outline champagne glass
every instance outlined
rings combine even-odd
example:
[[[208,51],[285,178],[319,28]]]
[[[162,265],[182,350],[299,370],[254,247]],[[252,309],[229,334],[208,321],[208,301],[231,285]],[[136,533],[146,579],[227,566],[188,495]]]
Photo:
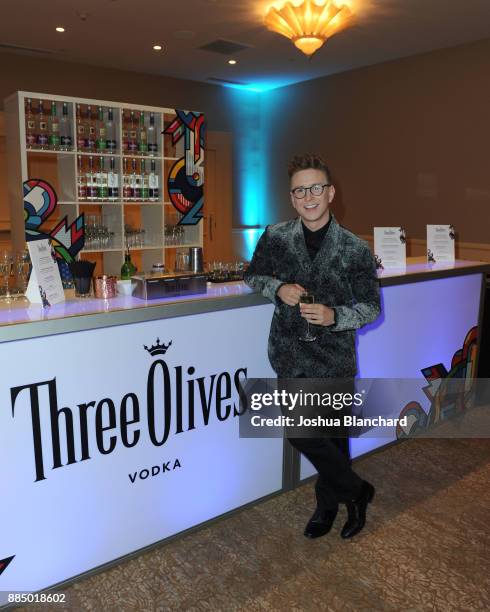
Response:
[[[13,277],[14,270],[13,269],[13,254],[9,251],[5,250],[0,252],[0,273],[3,277],[4,291],[2,298],[6,300],[7,304],[11,301],[12,295],[10,292],[10,288],[12,281],[11,276]]]
[[[307,327],[306,334],[299,337],[299,341],[308,342],[316,341],[317,337],[311,333],[309,321],[306,319]],[[300,303],[309,304],[314,304],[314,295],[308,292],[305,292],[300,295]]]

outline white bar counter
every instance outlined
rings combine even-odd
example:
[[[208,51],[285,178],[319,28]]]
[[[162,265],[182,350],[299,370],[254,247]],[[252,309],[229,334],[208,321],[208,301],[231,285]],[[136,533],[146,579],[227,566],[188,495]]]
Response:
[[[60,584],[139,552],[157,543],[284,490],[283,440],[279,438],[238,438],[241,382],[248,378],[274,378],[267,356],[267,339],[274,305],[241,283],[208,285],[208,294],[148,301],[123,296],[111,300],[73,299],[48,308],[17,302],[0,306],[0,361],[2,368],[0,391],[0,489],[3,495],[0,507],[0,605],[7,604],[9,591],[37,591]],[[490,264],[458,261],[451,265],[429,266],[421,260],[410,260],[405,270],[380,272],[383,316],[358,332],[359,375],[364,378],[421,378],[421,391],[417,398],[403,398],[403,406],[413,400],[425,408],[423,387],[427,385],[427,369],[438,367],[449,375],[454,367],[464,365],[467,375],[474,371],[485,278]],[[390,439],[351,440],[354,457],[385,445]],[[311,465],[303,460],[297,482],[313,474]]]

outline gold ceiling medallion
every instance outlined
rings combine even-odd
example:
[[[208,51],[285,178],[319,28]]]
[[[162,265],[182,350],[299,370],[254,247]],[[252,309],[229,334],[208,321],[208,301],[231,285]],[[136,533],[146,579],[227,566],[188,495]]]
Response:
[[[326,41],[329,37],[350,25],[353,19],[353,15],[350,9],[344,4],[339,5],[333,0],[327,0],[316,2],[312,0],[304,0],[297,7],[288,1],[280,9],[270,8],[265,18],[265,24],[269,30],[276,32],[292,40],[296,47],[309,57],[316,52]]]

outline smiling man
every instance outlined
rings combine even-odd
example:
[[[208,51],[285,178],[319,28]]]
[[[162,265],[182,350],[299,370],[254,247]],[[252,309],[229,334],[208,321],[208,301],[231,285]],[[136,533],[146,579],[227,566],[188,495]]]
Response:
[[[315,154],[294,157],[288,168],[291,202],[298,215],[296,219],[267,227],[258,242],[244,281],[276,304],[269,339],[269,359],[280,379],[316,379],[338,379],[344,393],[353,390],[353,379],[357,371],[355,347],[355,330],[375,320],[380,312],[379,291],[374,259],[366,242],[339,225],[329,209],[335,195],[330,172],[324,160]],[[374,487],[352,471],[348,438],[319,435],[315,432],[313,437],[289,437],[289,442],[309,459],[319,473],[315,487],[317,506],[305,529],[305,537],[316,538],[329,532],[336,517],[339,503],[347,504],[348,518],[341,532],[342,538],[351,538],[364,527],[367,507],[374,494]]]

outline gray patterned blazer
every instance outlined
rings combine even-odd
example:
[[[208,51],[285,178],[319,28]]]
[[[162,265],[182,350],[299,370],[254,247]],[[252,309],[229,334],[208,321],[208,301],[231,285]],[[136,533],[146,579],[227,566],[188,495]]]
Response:
[[[355,330],[375,320],[380,313],[379,283],[377,279],[374,259],[367,243],[338,224],[331,212],[332,220],[320,249],[312,262],[307,250],[300,218],[267,227],[258,242],[250,265],[245,276],[246,283],[272,301],[276,306],[271,325],[268,348],[271,365],[280,377],[291,378],[301,375],[311,378],[339,378],[355,376],[357,370],[355,348]],[[282,283],[297,283],[315,295],[315,301],[335,309],[335,324],[330,326],[310,326],[317,337],[317,342],[304,343],[297,339],[306,332],[306,321],[299,315],[299,306],[292,307],[285,304],[275,295]]]

